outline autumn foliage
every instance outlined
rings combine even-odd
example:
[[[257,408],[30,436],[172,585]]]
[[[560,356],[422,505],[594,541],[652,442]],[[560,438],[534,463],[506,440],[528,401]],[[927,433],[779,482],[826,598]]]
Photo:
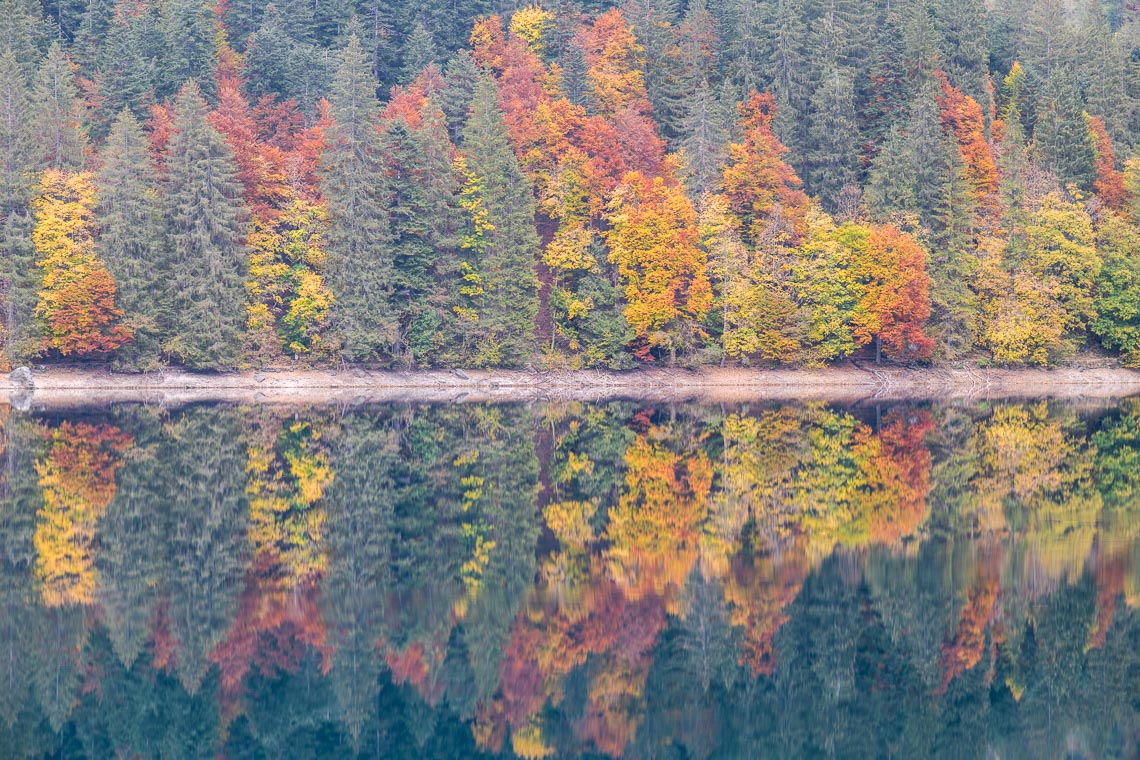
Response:
[[[34,203],[36,222],[32,237],[37,255],[36,265],[44,272],[36,313],[45,326],[44,350],[58,352],[61,356],[104,354],[115,350],[132,338],[130,329],[118,323],[123,313],[115,304],[116,285],[95,253],[94,230],[95,195],[90,173],[71,174],[49,169],[42,177],[40,192]]]

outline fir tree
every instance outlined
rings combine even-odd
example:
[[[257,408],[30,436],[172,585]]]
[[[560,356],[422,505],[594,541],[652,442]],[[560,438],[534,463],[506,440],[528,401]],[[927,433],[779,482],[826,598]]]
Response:
[[[333,124],[326,134],[327,149],[322,161],[321,188],[329,208],[331,226],[328,237],[328,285],[334,297],[334,324],[342,335],[344,356],[356,360],[377,360],[395,341],[396,324],[390,305],[392,282],[392,260],[387,246],[391,238],[388,214],[390,191],[383,160],[386,151],[376,127],[378,105],[375,95],[377,84],[356,36],[352,36],[344,53],[330,99]]]
[[[171,317],[169,305],[172,294],[168,289],[171,272],[163,252],[161,214],[157,197],[158,178],[150,158],[149,144],[141,127],[129,109],[124,109],[115,122],[101,157],[102,165],[96,177],[98,205],[96,211],[100,227],[97,253],[116,282],[118,304],[124,311],[124,324],[133,330],[136,339],[119,350],[116,358],[125,367],[132,369],[151,369],[159,363],[162,336]]]
[[[162,198],[167,209],[171,261],[170,274],[170,334],[164,350],[189,368],[211,370],[234,369],[239,363],[245,321],[246,213],[234,158],[228,144],[207,120],[207,106],[197,85],[191,82],[182,87],[174,106],[174,134],[163,157],[167,177]]]

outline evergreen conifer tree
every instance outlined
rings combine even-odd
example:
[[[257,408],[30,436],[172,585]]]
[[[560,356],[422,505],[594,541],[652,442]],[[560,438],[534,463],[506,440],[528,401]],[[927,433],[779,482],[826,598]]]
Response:
[[[388,247],[391,237],[388,213],[390,190],[384,164],[385,147],[376,126],[378,107],[375,94],[377,83],[357,37],[353,36],[344,52],[330,98],[333,125],[326,132],[326,150],[322,160],[321,188],[329,209],[331,224],[328,236],[328,286],[334,297],[333,322],[343,342],[343,353],[347,358],[363,361],[379,359],[395,343],[396,323],[391,307],[392,261]]]
[[[64,171],[76,171],[82,168],[84,161],[85,138],[80,121],[81,117],[81,106],[70,65],[57,41],[52,44],[38,74],[33,96],[34,110],[33,122],[36,126],[37,160],[38,168],[52,168]]]
[[[242,197],[235,161],[228,144],[207,120],[207,106],[197,85],[191,81],[182,87],[174,105],[174,134],[166,148],[164,163],[167,174],[163,200],[167,210],[170,253],[170,333],[165,352],[192,369],[216,370],[237,368],[241,358],[242,334],[246,320],[245,305],[246,255],[244,245],[247,213]]]
[[[535,267],[539,251],[539,241],[535,227],[535,208],[531,183],[521,171],[509,143],[499,106],[497,90],[490,79],[484,78],[477,85],[469,120],[464,132],[463,151],[470,173],[483,185],[476,195],[485,215],[486,228],[477,234],[485,235],[485,245],[477,246],[472,266],[482,292],[477,299],[480,341],[475,363],[488,366],[498,365],[518,366],[528,361],[534,348],[535,322],[538,306],[538,283]]]
[[[161,217],[157,194],[158,178],[150,158],[148,141],[141,127],[129,109],[124,109],[115,122],[102,154],[102,165],[96,177],[97,191],[96,215],[99,223],[98,255],[116,282],[118,304],[124,311],[124,324],[133,330],[135,339],[118,351],[117,357],[122,366],[132,369],[151,369],[159,364],[162,336],[171,318],[170,263],[164,255]]]

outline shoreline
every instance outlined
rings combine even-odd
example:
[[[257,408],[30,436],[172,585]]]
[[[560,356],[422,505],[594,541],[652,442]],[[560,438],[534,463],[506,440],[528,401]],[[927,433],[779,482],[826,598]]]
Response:
[[[1,399],[19,408],[94,406],[120,402],[140,402],[169,405],[211,401],[280,404],[353,404],[393,402],[457,403],[468,402],[602,401],[612,399],[666,402],[694,401],[725,402],[810,400],[848,402],[943,400],[971,400],[991,398],[1117,398],[1140,394],[1140,371],[1118,368],[999,369],[887,368],[846,365],[822,369],[766,369],[720,368],[685,369],[645,368],[624,372],[599,371],[461,370],[390,371],[353,369],[255,371],[225,374],[199,374],[176,370],[134,375],[99,370],[51,369],[32,371],[32,389],[5,376],[0,381]]]

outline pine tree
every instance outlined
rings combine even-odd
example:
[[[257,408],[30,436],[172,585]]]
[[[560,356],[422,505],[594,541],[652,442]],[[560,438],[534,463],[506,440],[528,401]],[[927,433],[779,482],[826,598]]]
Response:
[[[117,360],[128,369],[150,369],[159,365],[162,336],[170,319],[169,262],[163,254],[162,218],[158,200],[158,178],[150,158],[148,141],[141,127],[129,109],[124,109],[115,122],[101,157],[102,165],[96,177],[98,203],[96,213],[99,224],[98,254],[117,284],[119,306],[124,310],[124,323],[134,331],[135,340],[118,351]]]
[[[162,199],[168,210],[168,229],[171,260],[170,277],[170,335],[165,351],[191,369],[218,370],[235,368],[239,363],[245,317],[246,213],[233,155],[225,140],[208,121],[206,104],[197,85],[193,81],[183,86],[174,104],[174,135],[167,146],[163,161],[167,175]]]
[[[328,239],[328,284],[335,301],[333,323],[340,333],[345,357],[359,361],[376,360],[395,343],[396,323],[391,307],[392,261],[387,246],[391,238],[387,209],[390,195],[383,157],[386,151],[376,127],[378,107],[375,95],[377,84],[357,38],[353,36],[344,52],[330,98],[333,125],[326,131],[326,150],[321,167],[321,188],[328,205],[331,223]]]
[[[40,69],[33,95],[38,164],[44,168],[52,168],[63,171],[76,171],[82,168],[84,161],[85,138],[80,121],[82,108],[78,95],[70,65],[58,43],[53,43]]]
[[[534,349],[535,323],[538,306],[538,281],[534,268],[539,254],[539,241],[535,227],[535,207],[531,183],[521,171],[509,141],[498,102],[498,92],[492,81],[484,77],[477,86],[468,123],[465,129],[462,149],[470,172],[482,185],[477,201],[485,213],[485,243],[472,259],[471,266],[479,278],[481,290],[477,304],[480,340],[474,362],[483,366],[519,366],[528,361]]]

